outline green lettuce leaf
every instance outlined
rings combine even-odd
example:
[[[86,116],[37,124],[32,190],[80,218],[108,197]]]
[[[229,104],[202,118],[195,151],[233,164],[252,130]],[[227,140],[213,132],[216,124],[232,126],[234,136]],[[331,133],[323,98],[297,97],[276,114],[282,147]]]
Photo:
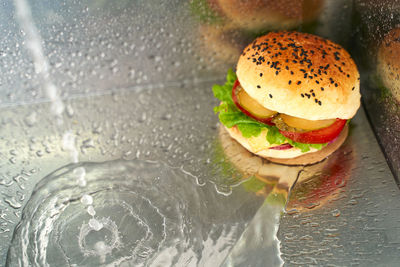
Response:
[[[215,97],[221,101],[220,105],[214,108],[214,112],[219,114],[219,118],[222,124],[229,128],[230,128],[236,125],[238,129],[244,137],[249,138],[253,136],[256,137],[260,135],[263,129],[267,128],[268,131],[266,139],[271,144],[275,144],[279,145],[288,142],[294,147],[299,148],[302,152],[306,152],[313,148],[319,150],[328,144],[307,144],[295,142],[283,136],[279,131],[277,127],[261,123],[246,115],[237,108],[232,99],[232,90],[234,83],[237,79],[236,75],[232,69],[229,69],[226,77],[226,81],[224,85],[213,85],[212,90]]]
[[[277,127],[270,127],[267,134],[267,141],[271,144],[281,144],[285,143],[285,142],[287,138],[282,135],[279,131]]]

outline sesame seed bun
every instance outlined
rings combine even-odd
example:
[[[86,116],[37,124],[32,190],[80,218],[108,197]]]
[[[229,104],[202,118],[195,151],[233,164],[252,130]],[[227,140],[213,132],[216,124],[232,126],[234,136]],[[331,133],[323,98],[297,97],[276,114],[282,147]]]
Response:
[[[353,117],[360,106],[359,75],[356,65],[350,56],[341,46],[323,38],[309,34],[294,32],[272,32],[255,40],[245,48],[239,59],[237,66],[237,76],[240,83],[246,92],[263,106],[271,110],[297,117],[310,120],[336,119],[334,118],[349,119]]]
[[[380,78],[384,86],[390,90],[397,101],[400,102],[400,28],[394,28],[385,36],[379,48],[378,53],[378,58],[377,71]]]
[[[221,125],[220,136],[225,131],[235,140],[250,152],[255,154],[272,162],[277,163],[288,165],[304,165],[313,164],[321,161],[327,157],[335,151],[342,145],[346,138],[348,134],[348,128],[347,124],[340,134],[333,142],[329,144],[325,147],[320,150],[313,149],[312,147],[310,151],[304,153],[299,149],[294,147],[289,149],[283,150],[276,150],[267,148],[262,150],[256,151],[253,150],[248,138],[243,137],[239,130],[235,127],[229,128]],[[268,144],[266,144],[266,147],[271,146]],[[268,131],[267,129],[263,131]]]

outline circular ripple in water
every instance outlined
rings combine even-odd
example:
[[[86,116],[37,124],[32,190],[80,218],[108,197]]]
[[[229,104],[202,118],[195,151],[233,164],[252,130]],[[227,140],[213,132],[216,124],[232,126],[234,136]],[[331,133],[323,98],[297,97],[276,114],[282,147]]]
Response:
[[[118,160],[104,163],[85,163],[69,165],[58,170],[41,180],[36,187],[23,212],[22,219],[15,231],[7,258],[7,265],[12,266],[93,266],[103,265],[118,266],[137,266],[157,263],[171,265],[179,263],[183,258],[188,263],[191,258],[196,259],[196,251],[201,251],[201,243],[195,240],[202,240],[201,227],[190,215],[190,211],[200,211],[198,187],[180,171],[169,167],[162,163]]]

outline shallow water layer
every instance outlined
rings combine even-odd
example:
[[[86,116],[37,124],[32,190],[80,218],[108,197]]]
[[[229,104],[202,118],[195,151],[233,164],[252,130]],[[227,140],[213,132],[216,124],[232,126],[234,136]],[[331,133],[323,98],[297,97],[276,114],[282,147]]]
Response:
[[[72,164],[59,169],[41,180],[35,188],[22,213],[22,218],[14,233],[11,246],[8,252],[7,265],[32,266],[90,266],[107,265],[130,266],[134,265],[169,266],[220,264],[226,257],[242,233],[247,222],[258,207],[259,202],[247,203],[246,198],[240,198],[240,192],[231,198],[218,194],[212,186],[198,186],[194,179],[178,168],[171,167],[164,163],[138,160],[117,160],[101,163],[86,163]],[[86,186],[81,183],[83,169],[85,174]]]

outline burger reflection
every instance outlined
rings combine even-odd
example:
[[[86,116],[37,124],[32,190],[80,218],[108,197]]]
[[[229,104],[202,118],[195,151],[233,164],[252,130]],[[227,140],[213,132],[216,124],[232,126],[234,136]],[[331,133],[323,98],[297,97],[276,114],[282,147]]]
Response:
[[[211,58],[229,63],[236,62],[244,46],[256,37],[263,35],[269,31],[278,30],[300,30],[304,32],[312,32],[317,22],[323,6],[324,0],[301,0],[297,1],[285,0],[273,1],[275,0],[251,0],[247,1],[235,0],[192,0],[190,3],[191,14],[200,22],[199,30],[199,34],[201,42],[201,50],[208,55],[213,54]]]
[[[400,28],[394,28],[387,33],[383,39],[379,47],[377,55],[377,68],[378,82],[381,88],[383,96],[395,99],[400,104],[400,61],[399,63],[400,55]]]
[[[244,180],[241,184],[245,190],[266,198],[266,202],[280,204],[288,214],[303,212],[322,207],[340,197],[343,188],[346,184],[350,176],[350,172],[354,163],[354,152],[350,146],[346,143],[340,148],[321,162],[311,165],[304,166],[300,165],[285,165],[273,163],[265,159],[259,157],[251,153],[238,143],[232,139],[224,127],[220,127],[219,132],[219,140],[225,155],[225,160],[230,162],[236,170],[240,172]]]

